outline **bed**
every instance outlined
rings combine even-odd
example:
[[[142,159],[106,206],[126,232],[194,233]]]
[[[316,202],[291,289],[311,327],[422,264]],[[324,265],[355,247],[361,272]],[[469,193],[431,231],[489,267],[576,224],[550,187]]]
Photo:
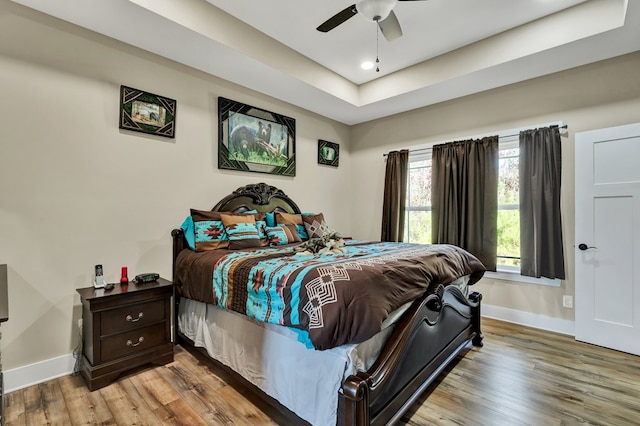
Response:
[[[481,295],[468,288],[481,278],[485,269],[475,257],[456,247],[444,245],[417,245],[349,240],[325,254],[298,252],[305,241],[299,222],[273,224],[267,216],[309,221],[306,216],[312,217],[314,226],[308,227],[307,242],[316,242],[319,235],[329,235],[321,214],[303,214],[297,204],[280,189],[262,182],[238,188],[215,205],[209,214],[192,210],[192,218],[224,219],[234,247],[220,246],[217,239],[203,250],[193,250],[189,225],[173,230],[173,270],[176,289],[176,311],[177,341],[181,344],[204,348],[211,358],[229,368],[300,419],[312,424],[377,425],[394,423],[453,360],[472,346],[483,346],[480,319]],[[259,229],[286,233],[283,245],[271,235],[257,235],[262,244],[245,248],[244,230],[252,224]]]

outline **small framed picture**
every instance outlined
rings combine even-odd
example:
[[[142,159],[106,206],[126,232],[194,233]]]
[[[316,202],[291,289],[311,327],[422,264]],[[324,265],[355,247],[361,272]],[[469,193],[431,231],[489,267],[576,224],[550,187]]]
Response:
[[[166,137],[170,138],[174,138],[175,132],[176,106],[176,101],[172,99],[139,90],[125,86],[121,86],[120,123],[118,128]]]
[[[339,144],[327,141],[322,140],[318,140],[318,163],[335,167],[338,167],[339,163]]]

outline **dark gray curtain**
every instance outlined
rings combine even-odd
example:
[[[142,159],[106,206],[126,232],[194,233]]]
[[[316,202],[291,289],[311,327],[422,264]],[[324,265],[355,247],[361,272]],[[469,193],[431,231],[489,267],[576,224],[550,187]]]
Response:
[[[400,151],[392,151],[387,155],[384,191],[381,241],[401,242],[403,240],[404,230],[406,198],[407,187],[409,150],[402,150]]]
[[[490,136],[482,139],[463,141],[434,146],[432,153],[432,238],[434,243],[445,243],[457,245],[473,254],[490,270],[495,271],[497,259],[497,214],[498,160],[498,136]]]
[[[565,279],[560,203],[561,173],[561,141],[558,126],[547,128],[522,131],[519,135],[520,157],[520,224],[521,246],[521,274],[527,276]]]

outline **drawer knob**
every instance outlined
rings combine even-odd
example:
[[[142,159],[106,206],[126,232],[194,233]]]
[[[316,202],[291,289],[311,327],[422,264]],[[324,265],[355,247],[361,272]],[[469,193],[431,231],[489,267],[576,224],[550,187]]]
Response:
[[[143,336],[139,337],[139,338],[137,343],[133,343],[132,340],[127,340],[126,344],[129,346],[135,347],[139,345],[144,341],[144,337]]]
[[[136,322],[143,318],[143,312],[139,312],[138,317],[134,319],[130,314],[126,316],[126,321],[132,322]]]

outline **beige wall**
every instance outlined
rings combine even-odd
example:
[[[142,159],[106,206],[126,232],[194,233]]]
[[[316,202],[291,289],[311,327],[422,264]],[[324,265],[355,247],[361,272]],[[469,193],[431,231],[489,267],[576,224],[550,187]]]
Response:
[[[561,307],[561,294],[573,294],[574,134],[580,131],[640,121],[640,53],[626,56],[348,128],[315,114],[32,11],[5,0],[0,0],[0,235],[0,263],[8,263],[10,319],[2,328],[2,351],[5,370],[69,354],[77,342],[76,325],[81,312],[75,289],[89,285],[94,264],[103,263],[108,281],[117,280],[120,266],[127,265],[132,273],[156,271],[169,278],[171,265],[170,230],[181,223],[190,207],[206,209],[231,190],[248,183],[264,181],[284,189],[305,211],[323,211],[331,225],[345,234],[367,239],[379,239],[385,151],[442,141],[562,119],[569,127],[569,136],[564,139],[563,201],[565,246],[568,278],[560,288],[485,280],[478,285],[488,304],[564,319],[573,319],[573,311]],[[291,178],[217,170],[217,121],[216,100],[219,95],[287,115],[297,119],[297,177]],[[174,98],[178,104],[176,138],[172,140],[118,130],[119,85],[123,84]],[[317,138],[341,143],[340,167],[336,169],[316,164]],[[313,190],[322,184],[322,196]]]
[[[351,137],[352,187],[354,204],[352,226],[353,236],[357,238],[379,238],[385,163],[382,154],[390,150],[405,148],[432,142],[444,142],[491,132],[556,121],[563,121],[568,125],[569,135],[563,139],[562,205],[567,279],[560,288],[487,279],[483,279],[477,286],[487,304],[554,318],[573,320],[573,310],[562,307],[562,294],[574,294],[574,166],[574,136],[577,132],[631,123],[640,121],[640,52],[478,94],[352,127]],[[361,221],[362,211],[371,221]]]
[[[120,267],[127,264],[131,275],[142,272],[156,271],[171,278],[171,229],[180,225],[192,207],[206,209],[234,189],[248,183],[265,182],[280,187],[306,211],[323,211],[329,223],[346,234],[350,234],[350,188],[349,127],[309,112],[35,12],[5,0],[0,0],[0,249],[0,263],[8,264],[10,320],[2,326],[2,360],[5,371],[71,353],[77,342],[76,324],[81,312],[75,289],[90,285],[93,265],[103,263],[108,281],[118,280]],[[295,118],[297,127],[297,177],[287,178],[261,174],[217,170],[217,96],[223,96]],[[118,130],[119,89],[122,84],[177,99],[176,139],[169,139]],[[317,165],[317,139],[341,143],[340,168]]]

